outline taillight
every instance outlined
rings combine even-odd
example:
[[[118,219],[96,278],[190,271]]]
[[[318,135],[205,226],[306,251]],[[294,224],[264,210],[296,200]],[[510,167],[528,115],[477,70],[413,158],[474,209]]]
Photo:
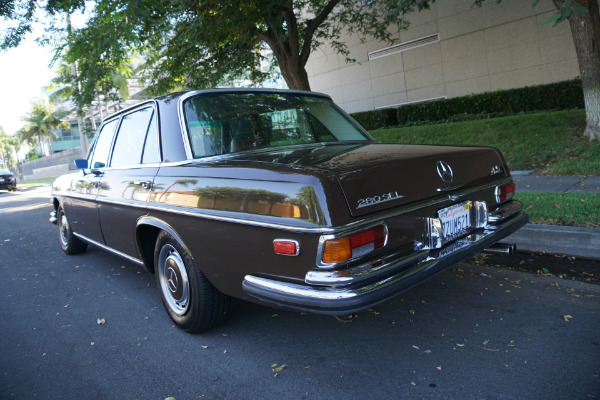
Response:
[[[326,264],[333,264],[349,260],[366,254],[382,247],[385,245],[387,236],[385,225],[378,225],[376,227],[350,235],[329,239],[324,242],[321,261]]]
[[[496,187],[495,194],[497,203],[499,204],[507,201],[512,199],[514,197],[515,191],[515,184],[511,182],[510,184],[505,185]]]

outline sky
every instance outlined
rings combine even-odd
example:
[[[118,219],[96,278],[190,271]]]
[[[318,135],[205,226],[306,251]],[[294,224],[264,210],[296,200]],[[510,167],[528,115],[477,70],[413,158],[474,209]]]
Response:
[[[52,48],[38,46],[32,38],[29,38],[17,48],[4,52],[0,52],[0,125],[8,135],[14,135],[25,123],[20,119],[30,111],[32,100],[42,95],[42,87],[50,84],[53,73],[48,66],[52,58]]]
[[[35,15],[37,19],[44,22],[33,25],[33,30],[18,47],[7,51],[0,51],[0,125],[8,135],[14,135],[25,123],[21,120],[31,109],[32,102],[37,98],[42,96],[42,87],[47,86],[54,75],[53,70],[49,67],[53,54],[53,48],[39,46],[34,40],[44,34],[44,28],[45,24],[61,23],[54,20],[48,19],[43,12],[38,10]],[[77,12],[71,16],[74,28],[82,27],[89,15]],[[14,24],[0,19],[0,32],[4,32],[7,27]],[[89,10],[92,3],[85,2]]]

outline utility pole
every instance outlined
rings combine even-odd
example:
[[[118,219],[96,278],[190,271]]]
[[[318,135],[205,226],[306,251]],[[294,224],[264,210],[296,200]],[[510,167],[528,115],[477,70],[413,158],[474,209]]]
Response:
[[[87,157],[88,145],[87,137],[85,133],[85,125],[83,120],[81,107],[77,104],[77,119],[81,148],[82,156]],[[71,63],[72,83],[72,93],[79,93],[80,88],[77,82],[77,66],[76,62]],[[67,27],[69,38],[72,34],[72,30],[70,14],[71,13],[67,12]]]

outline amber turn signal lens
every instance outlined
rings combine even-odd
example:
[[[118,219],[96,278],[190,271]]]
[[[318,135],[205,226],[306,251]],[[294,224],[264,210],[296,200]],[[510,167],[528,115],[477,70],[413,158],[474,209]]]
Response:
[[[352,257],[352,250],[350,244],[350,238],[346,237],[342,237],[325,241],[324,246],[322,261],[329,264],[333,263],[337,263],[348,260]]]
[[[384,246],[386,241],[386,229],[382,224],[377,227],[351,235],[327,240],[323,244],[322,262],[328,264],[339,263],[350,259],[356,257],[364,255]]]

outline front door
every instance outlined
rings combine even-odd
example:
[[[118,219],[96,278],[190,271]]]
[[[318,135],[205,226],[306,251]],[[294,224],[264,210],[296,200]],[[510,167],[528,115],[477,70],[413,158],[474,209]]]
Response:
[[[88,168],[80,171],[81,176],[73,180],[67,202],[65,202],[65,212],[73,230],[73,232],[86,238],[102,244],[104,241],[101,230],[96,200],[98,194],[102,185],[102,176],[106,168],[108,158],[116,127],[119,120],[120,119],[116,118],[105,123],[99,132],[88,158]]]

